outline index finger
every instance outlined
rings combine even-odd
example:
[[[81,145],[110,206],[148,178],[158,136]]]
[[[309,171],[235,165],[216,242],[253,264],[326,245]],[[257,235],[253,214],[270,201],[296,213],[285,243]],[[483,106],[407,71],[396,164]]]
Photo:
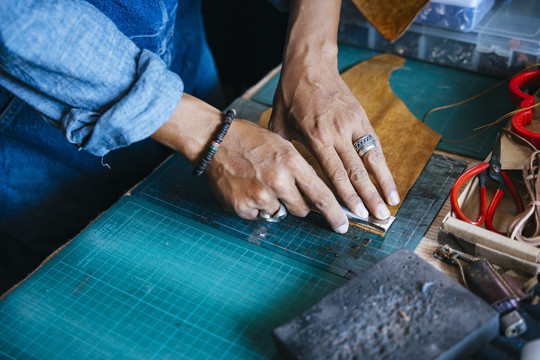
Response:
[[[344,233],[348,231],[348,218],[332,192],[323,181],[319,178],[314,170],[309,164],[305,163],[305,165],[299,168],[298,176],[295,177],[296,185],[300,191],[312,205],[318,209],[335,232]]]

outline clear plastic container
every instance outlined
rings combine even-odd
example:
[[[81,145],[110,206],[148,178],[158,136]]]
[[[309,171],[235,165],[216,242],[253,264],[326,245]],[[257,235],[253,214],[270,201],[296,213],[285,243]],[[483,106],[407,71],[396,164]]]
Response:
[[[540,61],[540,0],[513,0],[512,2],[502,4],[483,22],[478,32],[478,37],[476,43],[476,50],[481,54],[478,67],[494,66],[496,61],[504,61],[508,74],[512,74],[528,65]]]
[[[365,20],[350,0],[343,0],[340,25],[338,35],[339,41],[346,44],[381,51],[385,51],[412,58],[500,77],[507,77],[529,65],[540,61],[540,0],[514,0],[510,2],[499,1],[477,25],[473,31],[465,32],[434,26],[413,23],[404,35],[393,43],[388,42]]]
[[[495,0],[435,0],[429,2],[419,14],[415,21],[417,23],[441,27],[466,32],[472,31],[476,26],[493,7]]]

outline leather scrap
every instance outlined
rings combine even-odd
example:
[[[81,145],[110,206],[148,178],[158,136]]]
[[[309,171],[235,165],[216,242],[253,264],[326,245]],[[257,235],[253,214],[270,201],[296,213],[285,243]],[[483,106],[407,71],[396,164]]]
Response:
[[[420,121],[409,111],[405,105],[392,91],[389,82],[391,72],[403,65],[405,59],[389,54],[382,54],[362,62],[342,74],[342,78],[362,105],[381,142],[382,149],[388,166],[393,175],[401,199],[402,201],[424,168],[440,138],[439,134]],[[329,182],[324,175],[317,161],[303,145],[293,140],[294,145],[298,150],[314,168],[318,175],[329,185]],[[259,124],[267,129],[271,113],[271,108],[261,115]],[[389,207],[391,215],[395,216],[401,204]]]
[[[386,0],[382,1],[364,0],[352,0],[355,5],[366,19],[383,37],[391,42],[394,41],[404,33],[429,1],[430,0]]]

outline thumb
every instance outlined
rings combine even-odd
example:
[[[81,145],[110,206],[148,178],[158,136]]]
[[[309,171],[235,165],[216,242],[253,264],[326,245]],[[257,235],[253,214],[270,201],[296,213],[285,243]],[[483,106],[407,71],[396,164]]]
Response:
[[[279,135],[283,138],[287,140],[291,140],[291,134],[286,123],[285,118],[283,111],[279,111],[275,106],[272,110],[270,119],[268,123],[268,129],[273,132]]]

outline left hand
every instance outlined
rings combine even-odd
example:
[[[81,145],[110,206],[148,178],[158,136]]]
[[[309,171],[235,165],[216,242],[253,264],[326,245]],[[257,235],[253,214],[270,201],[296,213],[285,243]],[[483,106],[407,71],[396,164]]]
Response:
[[[335,58],[328,61],[312,61],[307,57],[298,57],[283,64],[280,81],[274,99],[273,110],[269,125],[269,129],[289,140],[294,139],[303,143],[315,155],[325,174],[334,186],[338,195],[347,207],[358,215],[364,217],[368,215],[366,208],[378,218],[383,219],[390,217],[390,212],[367,174],[372,174],[379,185],[388,204],[397,205],[400,200],[393,178],[386,164],[379,140],[374,131],[363,108],[339,75]],[[353,147],[355,141],[368,134],[374,137],[378,146],[360,157]]]

